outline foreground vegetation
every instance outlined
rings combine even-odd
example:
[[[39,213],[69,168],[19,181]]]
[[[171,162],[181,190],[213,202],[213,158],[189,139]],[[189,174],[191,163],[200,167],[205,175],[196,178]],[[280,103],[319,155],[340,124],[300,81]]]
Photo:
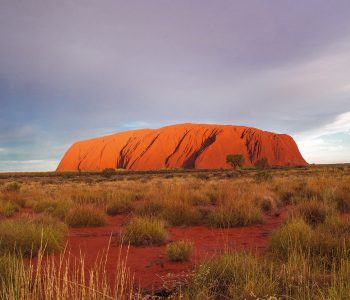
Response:
[[[137,284],[133,285],[132,278],[128,272],[125,262],[118,264],[116,281],[109,281],[103,261],[86,274],[83,258],[75,261],[73,271],[68,266],[69,255],[65,254],[65,245],[69,227],[103,226],[109,217],[124,214],[127,218],[120,234],[118,242],[139,247],[166,244],[164,256],[175,263],[190,260],[195,246],[191,240],[169,241],[169,228],[173,226],[201,226],[224,228],[262,224],[268,216],[277,216],[283,211],[289,211],[283,225],[272,233],[266,250],[246,252],[231,249],[198,263],[188,279],[172,291],[172,297],[182,299],[350,299],[350,166],[314,167],[283,169],[267,169],[219,170],[198,172],[172,171],[145,172],[75,173],[58,174],[7,175],[0,175],[0,299],[132,299],[141,297]],[[61,253],[61,261],[58,265],[48,255]],[[27,210],[30,215],[20,215]]]

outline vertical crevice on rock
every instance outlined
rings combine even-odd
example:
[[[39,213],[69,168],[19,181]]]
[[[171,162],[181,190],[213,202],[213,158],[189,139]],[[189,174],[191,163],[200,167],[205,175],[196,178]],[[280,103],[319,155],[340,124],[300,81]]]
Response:
[[[181,137],[174,150],[165,160],[165,166],[168,167],[168,163],[171,157],[177,153],[182,143],[187,135],[190,131],[189,129],[188,131],[186,131],[182,137]]]
[[[198,150],[193,152],[192,155],[190,155],[188,159],[185,160],[182,167],[186,169],[191,169],[195,168],[195,164],[198,157],[211,145],[215,142],[217,135],[220,131],[216,129],[214,129],[210,135],[203,141],[199,149]]]

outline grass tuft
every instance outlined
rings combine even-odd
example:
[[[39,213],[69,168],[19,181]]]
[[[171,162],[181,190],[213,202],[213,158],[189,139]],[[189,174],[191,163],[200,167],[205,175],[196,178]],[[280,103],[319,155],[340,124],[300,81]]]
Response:
[[[84,207],[79,206],[77,207],[72,209],[68,212],[65,220],[69,227],[95,227],[104,226],[106,223],[106,219],[104,213],[100,211],[93,207],[88,206]]]
[[[167,236],[167,230],[166,232],[164,221],[157,219],[153,217],[135,217],[126,224],[122,230],[121,235],[123,242],[129,243],[134,246],[151,245],[157,245],[161,244],[166,240]]]
[[[43,201],[39,201],[34,205],[33,210],[36,213],[46,213],[51,215],[62,220],[64,220],[71,206],[70,202],[64,201],[59,201],[41,200]]]
[[[187,226],[191,225],[195,225],[201,222],[202,216],[201,212],[197,209],[196,208],[189,205],[178,203],[180,204],[171,204],[166,207],[161,215],[161,217],[165,220],[170,224],[174,226],[187,225]]]
[[[47,252],[51,253],[61,249],[67,233],[67,229],[64,224],[49,216],[42,215],[34,218],[24,218],[16,220],[7,220],[0,223],[0,254],[13,253],[19,253],[27,257],[32,255],[36,256],[42,247]]]
[[[106,213],[109,215],[115,215],[124,213],[128,213],[132,211],[133,207],[132,205],[132,201],[128,199],[117,199],[110,201],[107,205],[106,209]]]
[[[8,217],[12,216],[15,212],[19,211],[20,207],[14,203],[10,202],[11,201],[6,201],[0,200],[0,217]]]
[[[180,240],[167,244],[165,251],[165,255],[169,260],[174,262],[181,261],[188,261],[193,251],[193,243],[190,241],[184,240]]]
[[[138,215],[143,216],[147,216],[151,217],[160,216],[163,211],[164,211],[165,207],[164,203],[158,200],[149,200],[141,203],[136,207],[135,212]]]
[[[9,193],[16,193],[20,191],[21,187],[22,186],[18,183],[16,182],[13,182],[6,184],[4,188],[3,189],[4,192]]]
[[[219,256],[200,265],[196,268],[194,278],[190,290],[189,297],[195,299],[266,299],[265,296],[273,296],[276,289],[276,282],[270,279],[272,271],[264,261],[248,253],[230,252]]]
[[[301,217],[306,223],[310,225],[315,226],[319,224],[324,223],[327,217],[328,216],[332,214],[331,208],[329,207],[324,203],[320,201],[314,200],[307,200],[297,204],[292,213],[292,216],[297,217]]]
[[[247,226],[262,223],[263,219],[262,218],[262,213],[259,207],[253,206],[248,203],[241,202],[239,203],[231,203],[227,205],[220,207],[209,214],[208,219],[210,225],[214,227],[221,227],[225,228],[226,227]]]

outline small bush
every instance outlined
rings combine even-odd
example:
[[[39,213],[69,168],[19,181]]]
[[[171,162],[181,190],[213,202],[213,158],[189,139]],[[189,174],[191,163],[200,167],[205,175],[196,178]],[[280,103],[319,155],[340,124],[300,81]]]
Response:
[[[268,159],[265,157],[262,158],[256,161],[255,166],[256,168],[261,169],[267,169],[269,166]]]
[[[274,198],[268,195],[266,195],[258,199],[258,204],[259,204],[262,211],[266,213],[270,212],[275,208],[276,204],[275,202],[277,202],[273,199]]]
[[[180,261],[188,261],[193,251],[193,243],[189,241],[184,240],[180,240],[168,244],[166,247],[165,252],[165,256],[171,261],[175,261],[173,262]]]
[[[102,177],[109,178],[115,175],[116,175],[116,170],[113,168],[107,168],[103,170],[102,169],[101,175]]]
[[[65,219],[67,224],[71,227],[97,227],[105,225],[106,223],[105,215],[100,211],[95,208],[91,207],[81,207],[79,206],[75,208],[70,210],[67,214],[66,219]]]
[[[118,214],[127,213],[131,212],[133,207],[132,204],[131,200],[127,199],[118,199],[110,201],[107,205],[106,210],[106,211],[108,215],[114,215]]]
[[[70,203],[62,201],[52,201],[45,200],[37,202],[34,206],[33,209],[35,213],[46,213],[51,215],[62,220],[64,220],[71,206]]]
[[[187,225],[187,226],[191,225],[195,225],[201,222],[202,215],[198,209],[189,205],[183,204],[172,204],[165,208],[162,214],[161,215],[168,223],[174,226]]]
[[[259,183],[262,182],[270,181],[272,180],[272,176],[270,172],[264,171],[263,171],[256,173],[256,175],[254,177],[255,181]]]
[[[207,203],[213,205],[217,204],[219,196],[218,197],[218,192],[216,190],[212,189],[208,191],[207,190],[206,196],[208,197],[209,203]]]
[[[272,278],[273,272],[268,264],[253,255],[246,253],[233,252],[221,255],[198,266],[195,270],[192,286],[190,284],[190,299],[260,299],[266,299],[265,295],[273,295],[277,289],[277,282]]]
[[[197,173],[195,177],[202,180],[206,180],[210,179],[210,176],[208,174],[202,173]]]
[[[292,203],[293,201],[293,196],[294,196],[293,192],[289,191],[282,191],[280,197],[283,204],[288,205]]]
[[[320,263],[326,267],[331,266],[334,262],[338,262],[341,258],[350,254],[350,239],[348,233],[344,233],[350,228],[350,223],[346,224],[333,220],[333,225],[329,224],[322,224],[318,227],[314,228],[309,225],[302,219],[294,219],[274,232],[270,240],[269,249],[273,256],[282,260],[288,259],[291,253],[299,252],[302,256],[307,256],[312,259],[317,259]]]
[[[304,220],[300,219],[295,219],[281,227],[274,232],[270,240],[269,246],[269,250],[273,253],[275,257],[278,257],[285,260],[288,256],[290,249],[295,248],[300,248],[305,249],[306,246],[310,245],[312,239],[313,233],[312,229]]]
[[[346,236],[348,236],[350,232],[350,219],[349,217],[345,218],[337,215],[334,215],[330,217],[327,217],[326,221],[322,224],[319,225],[319,227],[322,231],[327,232],[339,237]]]
[[[243,226],[247,226],[263,222],[262,221],[262,214],[261,210],[257,207],[245,202],[235,203],[223,206],[210,213],[208,217],[210,225],[216,227],[228,227]]]
[[[0,217],[8,217],[12,216],[15,212],[19,211],[20,207],[17,205],[8,201],[0,201]]]
[[[345,213],[350,212],[350,190],[348,189],[342,189],[344,190],[337,191],[334,196],[334,201],[336,205],[336,207],[340,212]]]
[[[166,232],[164,221],[150,217],[136,217],[132,219],[126,224],[122,230],[122,234],[121,234],[123,242],[129,243],[134,246],[149,245],[155,245],[163,243],[167,237],[167,230]]]
[[[313,199],[322,200],[322,197],[320,193],[315,186],[311,186],[311,185],[304,182],[301,183],[295,187],[295,193],[298,198],[302,200],[307,199]]]
[[[242,167],[244,163],[244,158],[243,154],[228,154],[226,157],[226,163],[229,163],[235,170],[238,167]]]
[[[16,220],[7,220],[0,223],[0,254],[12,253],[16,253],[18,252],[24,256],[37,255],[41,248],[50,253],[61,249],[63,243],[67,232],[66,226],[62,223],[48,216],[39,216],[35,218],[27,218]]]
[[[161,215],[165,208],[165,204],[160,201],[154,200],[149,200],[151,201],[146,200],[137,207],[136,206],[135,212],[137,215],[144,216],[148,216],[152,217],[153,216],[157,216]]]
[[[19,192],[21,188],[21,185],[20,184],[16,182],[14,182],[6,184],[3,190],[5,192],[11,192],[16,193],[14,192]]]
[[[190,196],[190,200],[193,205],[207,205],[213,203],[215,203],[216,199],[214,199],[214,192],[212,195],[209,195],[209,194],[197,191],[198,192],[191,193]],[[211,198],[212,196],[213,198]]]
[[[310,200],[308,201],[304,201],[299,203],[295,208],[292,213],[293,216],[299,217],[303,218],[306,223],[313,226],[320,224],[325,222],[327,215],[331,215],[331,210],[327,205],[320,201],[314,200]]]

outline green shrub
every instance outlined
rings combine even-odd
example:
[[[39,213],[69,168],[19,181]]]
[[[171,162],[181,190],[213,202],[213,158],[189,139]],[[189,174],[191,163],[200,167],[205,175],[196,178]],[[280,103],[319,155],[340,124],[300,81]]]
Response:
[[[214,193],[210,195],[208,193],[204,193],[199,191],[197,191],[190,194],[190,200],[193,205],[208,205],[212,203],[215,203],[216,199],[214,199],[214,194]],[[213,198],[211,198],[212,196]]]
[[[284,191],[282,192],[281,193],[280,198],[283,204],[287,205],[292,204],[293,200],[294,193],[291,191]]]
[[[71,204],[67,202],[63,201],[55,201],[43,200],[38,202],[34,205],[33,210],[36,213],[46,213],[51,215],[62,220],[64,220],[71,206]]]
[[[244,156],[241,154],[228,154],[226,158],[226,162],[229,163],[235,170],[238,167],[242,167],[244,163]]]
[[[155,200],[151,200],[149,201],[147,200],[141,203],[135,208],[135,212],[137,215],[144,216],[160,216],[164,210],[165,209],[165,205],[161,201]]]
[[[50,253],[61,249],[61,248],[68,230],[64,224],[48,216],[39,216],[34,218],[26,218],[15,220],[7,220],[0,223],[0,254],[13,253],[19,253],[25,256],[37,255],[40,249]]]
[[[272,176],[270,172],[266,171],[262,171],[257,173],[256,173],[254,177],[255,181],[259,183],[262,182],[270,181],[272,180]]]
[[[193,243],[189,241],[184,240],[180,240],[167,244],[165,251],[165,256],[171,261],[175,261],[173,262],[180,261],[188,261],[193,251]]]
[[[301,183],[295,187],[295,197],[296,197],[302,200],[309,199],[313,199],[322,200],[322,197],[320,193],[315,187],[316,186],[311,186],[311,185],[304,182]]]
[[[101,176],[102,176],[106,178],[109,178],[113,176],[114,175],[116,175],[116,170],[113,168],[107,168],[103,170],[102,169]]]
[[[187,226],[191,225],[195,225],[201,222],[202,215],[198,209],[189,205],[183,204],[174,204],[166,207],[162,213],[161,216],[163,218],[170,224],[174,226],[187,225]]]
[[[210,176],[207,174],[203,173],[199,173],[195,175],[195,177],[202,180],[206,180],[210,179]]]
[[[228,227],[243,226],[247,226],[259,223],[262,223],[262,213],[259,207],[254,206],[248,203],[241,202],[239,203],[234,203],[220,207],[209,214],[208,219],[210,225],[216,227]]]
[[[0,199],[0,217],[8,217],[12,216],[15,212],[19,211],[20,207],[17,205],[8,201],[1,201]]]
[[[207,204],[215,205],[217,204],[219,196],[218,195],[218,191],[214,189],[210,189],[212,190],[207,191],[206,196],[208,197],[209,203]]]
[[[331,214],[331,209],[324,203],[320,201],[314,200],[307,200],[309,201],[304,201],[299,203],[294,209],[292,213],[292,215],[296,217],[300,217],[304,219],[304,221],[310,225],[314,226],[325,222],[327,216]]]
[[[135,217],[128,222],[124,227],[121,235],[123,242],[129,243],[134,246],[149,245],[153,245],[162,244],[166,240],[167,236],[167,230],[166,232],[164,221],[150,217]]]
[[[67,224],[71,227],[97,227],[105,225],[106,223],[105,215],[100,211],[93,207],[88,207],[90,206],[84,207],[79,206],[77,207],[72,209],[68,212],[65,220]]]
[[[263,212],[267,213],[272,211],[275,208],[276,204],[274,198],[268,195],[265,195],[258,199],[257,200],[258,204]]]
[[[256,161],[255,166],[256,168],[261,169],[265,169],[269,167],[268,159],[265,157],[262,158]]]
[[[350,190],[348,189],[341,189],[343,190],[336,191],[334,195],[334,199],[331,199],[335,202],[336,206],[336,207],[340,212],[345,213],[350,212]]]
[[[21,187],[21,185],[20,184],[16,182],[14,182],[6,184],[3,190],[5,192],[11,192],[15,193],[20,191]]]
[[[302,219],[294,219],[275,231],[270,239],[269,250],[273,255],[273,256],[282,260],[287,260],[291,253],[298,252],[302,255],[308,256],[312,259],[316,259],[323,265],[327,267],[331,266],[335,261],[339,261],[340,258],[345,256],[342,254],[350,255],[350,238],[348,233],[344,234],[344,223],[333,221],[334,222],[333,226],[326,226],[326,224],[322,224],[318,227],[314,228],[309,225]],[[346,229],[350,229],[350,224],[348,224]]]
[[[280,258],[287,259],[289,252],[291,248],[298,248],[302,247],[304,250],[307,245],[309,245],[312,239],[313,233],[312,227],[311,227],[302,219],[294,219],[286,224],[282,226],[273,233],[269,245],[269,249],[275,256]]]
[[[277,282],[272,278],[273,271],[265,261],[247,253],[232,252],[218,256],[198,266],[195,270],[193,281],[190,286],[189,299],[267,299],[266,296],[273,296],[277,288]]]
[[[111,201],[107,204],[106,211],[108,215],[114,215],[118,214],[127,213],[131,212],[133,208],[132,203],[132,201],[128,199],[116,199]]]

